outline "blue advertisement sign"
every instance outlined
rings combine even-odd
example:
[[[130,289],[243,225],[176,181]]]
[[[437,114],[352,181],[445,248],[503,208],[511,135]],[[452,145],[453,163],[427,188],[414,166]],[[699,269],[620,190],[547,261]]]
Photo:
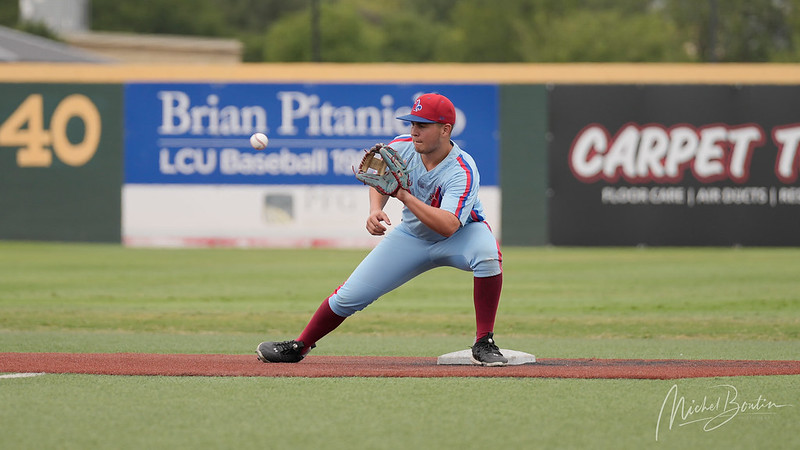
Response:
[[[474,157],[480,168],[482,185],[498,185],[498,88],[494,85],[415,85],[293,84],[130,83],[125,86],[125,182],[139,184],[312,184],[333,185],[358,184],[351,169],[360,161],[364,150],[379,142],[389,142],[393,137],[409,132],[409,124],[395,118],[409,113],[414,98],[424,92],[439,92],[452,100],[458,111],[452,139]],[[248,139],[257,131],[269,136],[269,144],[265,150],[254,150]]]

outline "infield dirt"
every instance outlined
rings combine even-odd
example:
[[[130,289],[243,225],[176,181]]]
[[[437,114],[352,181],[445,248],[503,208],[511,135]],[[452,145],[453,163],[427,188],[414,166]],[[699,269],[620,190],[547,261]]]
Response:
[[[263,364],[254,355],[116,353],[0,353],[0,372],[17,373],[59,373],[156,376],[242,376],[265,377],[411,377],[424,378],[447,377],[582,378],[666,379],[733,376],[779,375],[800,375],[800,361],[784,360],[655,360],[633,359],[541,359],[532,364],[500,367],[437,365],[436,357],[319,356],[312,355],[297,364]]]

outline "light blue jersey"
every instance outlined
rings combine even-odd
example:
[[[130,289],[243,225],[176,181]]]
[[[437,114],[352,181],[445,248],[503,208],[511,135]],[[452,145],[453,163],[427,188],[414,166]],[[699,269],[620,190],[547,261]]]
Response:
[[[480,179],[474,160],[454,143],[447,157],[432,170],[427,171],[413,145],[410,135],[403,135],[394,139],[390,144],[402,157],[407,164],[411,181],[411,191],[414,196],[430,205],[452,212],[458,217],[462,225],[452,236],[445,237],[426,226],[407,208],[403,209],[402,223],[387,234],[354,271],[343,285],[338,288],[328,299],[329,306],[334,313],[342,317],[347,317],[363,309],[383,295],[422,273],[437,267],[448,266],[471,272],[478,278],[495,276],[502,272],[502,256],[497,242],[484,218],[483,208],[478,198],[479,183]]]
[[[484,221],[484,211],[478,196],[480,176],[473,158],[452,141],[453,147],[446,158],[431,171],[427,171],[419,155],[415,149],[410,135],[401,135],[394,139],[389,145],[398,152],[407,164],[411,181],[411,193],[417,198],[430,205],[453,213],[460,221],[462,226],[468,223]],[[446,238],[422,223],[408,208],[403,208],[402,224],[411,234],[428,241],[439,241]]]

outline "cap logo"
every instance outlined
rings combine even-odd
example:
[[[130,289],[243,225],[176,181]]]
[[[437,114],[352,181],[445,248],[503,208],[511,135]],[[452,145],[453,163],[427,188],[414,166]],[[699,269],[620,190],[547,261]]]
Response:
[[[413,108],[413,112],[418,112],[422,110],[421,98],[417,98]]]

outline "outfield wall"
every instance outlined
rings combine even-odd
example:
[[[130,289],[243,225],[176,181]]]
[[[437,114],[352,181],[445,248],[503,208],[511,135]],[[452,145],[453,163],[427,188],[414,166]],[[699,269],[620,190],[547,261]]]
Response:
[[[800,245],[800,202],[797,100],[800,65],[556,65],[246,64],[235,67],[203,66],[7,64],[0,71],[0,239],[124,242],[128,245],[320,246],[369,247],[378,241],[362,232],[367,196],[349,170],[364,148],[403,132],[397,120],[416,93],[433,90],[449,95],[460,109],[456,140],[475,156],[482,170],[482,199],[495,232],[505,245]],[[270,134],[271,146],[264,153],[250,149],[246,139],[256,130]],[[389,204],[390,216],[399,218],[399,205]]]
[[[0,239],[117,242],[121,239],[120,227],[123,142],[122,85],[53,83],[49,84],[0,84],[0,203]]]

